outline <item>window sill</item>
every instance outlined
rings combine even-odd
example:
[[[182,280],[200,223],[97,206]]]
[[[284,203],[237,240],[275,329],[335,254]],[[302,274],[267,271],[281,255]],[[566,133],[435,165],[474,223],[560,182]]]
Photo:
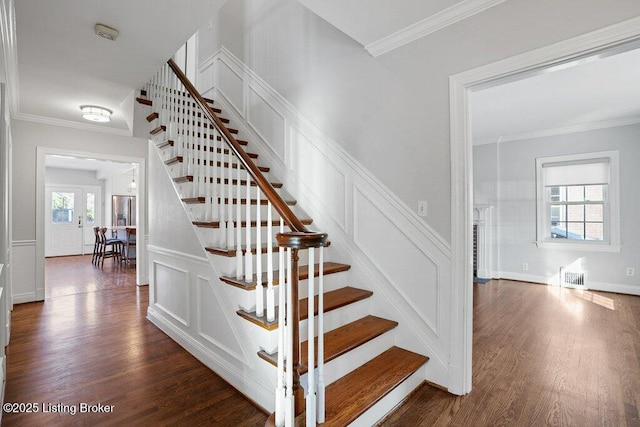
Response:
[[[618,253],[621,249],[621,245],[617,244],[580,243],[578,242],[573,243],[549,241],[535,241],[536,247],[545,249],[568,250],[582,251],[595,252],[609,252]]]

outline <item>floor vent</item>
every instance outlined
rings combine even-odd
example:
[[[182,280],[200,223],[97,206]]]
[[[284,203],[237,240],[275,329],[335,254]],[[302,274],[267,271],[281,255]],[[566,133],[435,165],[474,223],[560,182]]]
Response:
[[[584,287],[586,280],[586,271],[577,271],[565,268],[560,268],[560,282],[561,286],[566,287]]]

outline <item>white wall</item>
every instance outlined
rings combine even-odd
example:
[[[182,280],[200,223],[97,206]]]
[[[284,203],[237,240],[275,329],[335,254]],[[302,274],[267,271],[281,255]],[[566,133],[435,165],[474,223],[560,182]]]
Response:
[[[429,215],[425,220],[445,239],[450,240],[450,223],[449,76],[482,65],[602,27],[640,14],[640,3],[634,0],[618,0],[613,3],[593,0],[542,1],[512,0],[376,58],[371,57],[360,45],[293,0],[261,2],[230,0],[223,7],[211,30],[206,26],[201,29],[201,39],[217,40],[279,92],[310,120],[360,162],[412,209],[417,209],[417,200],[429,200]],[[200,42],[201,48],[209,48],[212,55],[219,45]]]
[[[10,231],[11,218],[9,210],[10,197],[11,193],[9,188],[11,165],[11,145],[10,122],[5,84],[0,84],[0,401],[4,403],[4,392],[5,370],[6,364],[4,347],[8,344],[10,333],[10,319],[11,299],[9,295],[11,291],[10,286],[11,256]]]
[[[86,154],[90,153],[100,157],[131,157],[145,160],[147,155],[147,141],[142,139],[36,123],[14,120],[12,124],[13,157],[12,168],[12,224],[13,270],[12,282],[14,302],[24,302],[42,299],[44,295],[44,279],[43,264],[44,252],[40,255],[37,249],[40,245],[44,249],[44,241],[40,242],[36,232],[38,219],[36,215],[37,197],[37,165],[39,148]],[[146,215],[146,204],[144,202],[141,215]],[[143,280],[146,272],[139,276]]]
[[[494,223],[498,248],[493,276],[548,283],[557,275],[560,269],[581,258],[584,269],[588,271],[589,286],[593,288],[640,295],[640,274],[633,277],[626,276],[626,267],[634,267],[637,273],[640,269],[640,229],[636,220],[640,217],[640,170],[637,165],[640,161],[640,124],[606,129],[496,144],[474,146],[474,199],[497,206],[498,218]],[[535,158],[569,154],[604,151],[619,150],[620,158],[620,216],[622,247],[620,253],[571,251],[538,248],[533,243],[536,239],[536,181]],[[528,263],[528,271],[522,271],[522,263]]]

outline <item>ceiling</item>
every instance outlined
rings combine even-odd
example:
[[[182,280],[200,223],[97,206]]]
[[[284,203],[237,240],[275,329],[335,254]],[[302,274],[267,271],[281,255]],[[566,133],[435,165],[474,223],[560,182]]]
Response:
[[[373,56],[377,56],[452,24],[504,2],[506,0],[397,0],[393,1],[383,0],[297,0],[302,4],[365,47]]]
[[[640,49],[618,52],[608,52],[574,61],[524,76],[514,81],[500,82],[495,86],[471,93],[472,134],[475,145],[526,139],[536,137],[636,123],[640,122]]]
[[[13,111],[14,118],[102,131],[131,136],[134,91],[142,88],[156,70],[209,18],[213,16],[224,0],[188,0],[178,3],[168,0],[111,0],[107,1],[89,0],[20,0],[15,3],[17,76],[7,76],[16,85],[18,111]],[[95,124],[81,119],[79,106],[85,104],[103,106],[113,111],[112,120],[106,124]],[[119,37],[113,42],[95,35],[94,27],[98,22],[119,30]]]
[[[130,163],[126,163],[95,159],[58,155],[47,155],[45,158],[45,164],[47,168],[73,169],[73,170],[94,171],[96,174],[96,179],[105,179],[117,174],[121,174],[134,169],[137,165]]]

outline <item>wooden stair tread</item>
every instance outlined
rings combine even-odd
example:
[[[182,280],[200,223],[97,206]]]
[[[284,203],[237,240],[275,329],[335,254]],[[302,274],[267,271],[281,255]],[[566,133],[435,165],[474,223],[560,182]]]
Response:
[[[212,254],[217,255],[228,257],[236,257],[236,249],[234,248],[230,249],[210,247],[205,247],[206,251]],[[267,245],[263,243],[261,253],[263,254],[267,254]],[[278,246],[274,243],[272,247],[273,254],[278,253]],[[255,254],[256,252],[256,245],[252,245],[251,252]],[[243,244],[242,249],[243,256],[246,252],[246,248]],[[331,242],[327,240],[325,247],[330,246]],[[305,250],[304,248],[300,250]]]
[[[150,106],[152,105],[152,101],[142,97],[136,97],[136,101],[141,104],[145,105]]]
[[[324,313],[328,312],[345,306],[352,303],[368,298],[374,293],[366,290],[350,287],[344,287],[324,294]],[[257,316],[255,311],[249,312],[242,310],[237,311],[238,315],[263,328],[269,330],[275,330],[278,326],[278,313],[279,307],[276,306],[275,315],[275,320],[272,322],[267,321],[265,308],[265,316]],[[300,299],[300,308],[299,312],[300,316],[300,320],[305,320],[308,316],[308,298]],[[317,315],[317,304],[318,300],[316,297],[315,302],[314,315]]]
[[[182,163],[184,160],[183,156],[175,156],[164,161],[166,165],[171,165],[177,163]],[[229,168],[229,162],[222,162],[218,161],[214,163],[211,159],[209,162],[209,166],[221,167],[225,168]],[[270,171],[270,168],[265,166],[258,166],[259,171],[266,173]],[[238,163],[231,163],[231,169],[238,169]],[[195,164],[200,164],[200,158]],[[241,170],[245,168],[241,166]]]
[[[173,140],[166,140],[164,141],[155,145],[160,148],[164,147],[168,145],[173,146],[175,144]],[[248,141],[242,140],[237,140],[237,142],[241,145],[246,146],[248,145]],[[223,139],[219,137],[218,136],[217,140],[220,141]],[[227,151],[227,149],[224,150]]]
[[[173,178],[173,182],[180,183],[193,182],[193,175],[182,176]],[[228,185],[229,181],[227,178],[223,179],[221,178],[217,178],[216,181],[219,185],[222,181],[226,185]],[[281,188],[284,184],[276,182],[271,182],[272,187],[277,188]],[[240,186],[246,186],[246,180],[240,180]],[[251,187],[256,187],[257,185],[254,180],[250,182]],[[237,179],[233,179],[231,182],[232,185],[237,185]],[[213,177],[210,177],[210,183],[213,183]]]
[[[244,280],[233,277],[224,276],[220,278],[225,283],[247,290],[252,290],[256,288],[257,284],[257,278],[255,274],[253,280],[250,282],[245,282]],[[324,275],[333,274],[350,270],[350,265],[332,262],[325,262],[323,265],[323,271]],[[299,280],[307,280],[309,276],[309,270],[307,265],[299,267]],[[275,270],[273,273],[273,284],[274,286],[279,284],[279,270]],[[263,285],[267,286],[268,282],[266,272],[261,275]],[[314,269],[314,277],[318,277],[319,273],[319,264],[315,264]]]
[[[326,398],[325,427],[340,426],[345,426],[352,422],[399,385],[428,361],[427,357],[394,346],[380,355],[331,384],[326,389]]]
[[[174,146],[174,140],[166,140],[155,145],[159,148],[163,148],[167,146]],[[219,154],[228,155],[230,150],[226,148],[224,149],[218,147],[215,151]],[[249,157],[254,159],[258,158],[258,154],[249,152],[245,152]],[[198,144],[195,151],[206,151],[205,147]],[[214,152],[214,148],[209,146],[209,152]]]
[[[399,324],[397,322],[370,315],[369,315],[343,326],[330,331],[325,332],[324,349],[324,359],[325,363],[330,361],[358,347],[395,328]],[[278,353],[271,354],[261,351],[257,353],[261,358],[273,365],[277,366]],[[304,341],[301,345],[301,353],[300,360],[304,361],[308,360],[308,341]],[[317,348],[318,342],[317,337],[314,339],[316,367],[317,365]],[[308,373],[308,366],[302,365],[300,374]]]
[[[206,202],[206,198],[202,196],[198,197],[183,198],[182,201],[187,204],[203,204]],[[218,203],[227,204],[238,205],[238,199],[236,198],[228,199],[230,198],[218,198]],[[289,206],[295,206],[298,202],[295,200],[283,200]],[[266,199],[260,199],[260,206],[268,206],[268,200]],[[248,201],[244,198],[240,198],[240,205],[246,205]],[[258,204],[258,199],[251,199],[250,204],[254,206]]]
[[[220,228],[220,221],[192,221],[193,225],[198,227],[207,228]],[[310,225],[313,220],[308,218],[304,218],[299,220],[305,225]],[[271,222],[273,227],[279,227],[279,221],[275,220]],[[257,223],[256,221],[250,221],[250,227],[256,227]],[[267,221],[261,221],[261,227],[267,227]],[[242,221],[240,222],[242,228],[246,227],[246,221]],[[237,222],[232,220],[234,227],[237,226]]]

